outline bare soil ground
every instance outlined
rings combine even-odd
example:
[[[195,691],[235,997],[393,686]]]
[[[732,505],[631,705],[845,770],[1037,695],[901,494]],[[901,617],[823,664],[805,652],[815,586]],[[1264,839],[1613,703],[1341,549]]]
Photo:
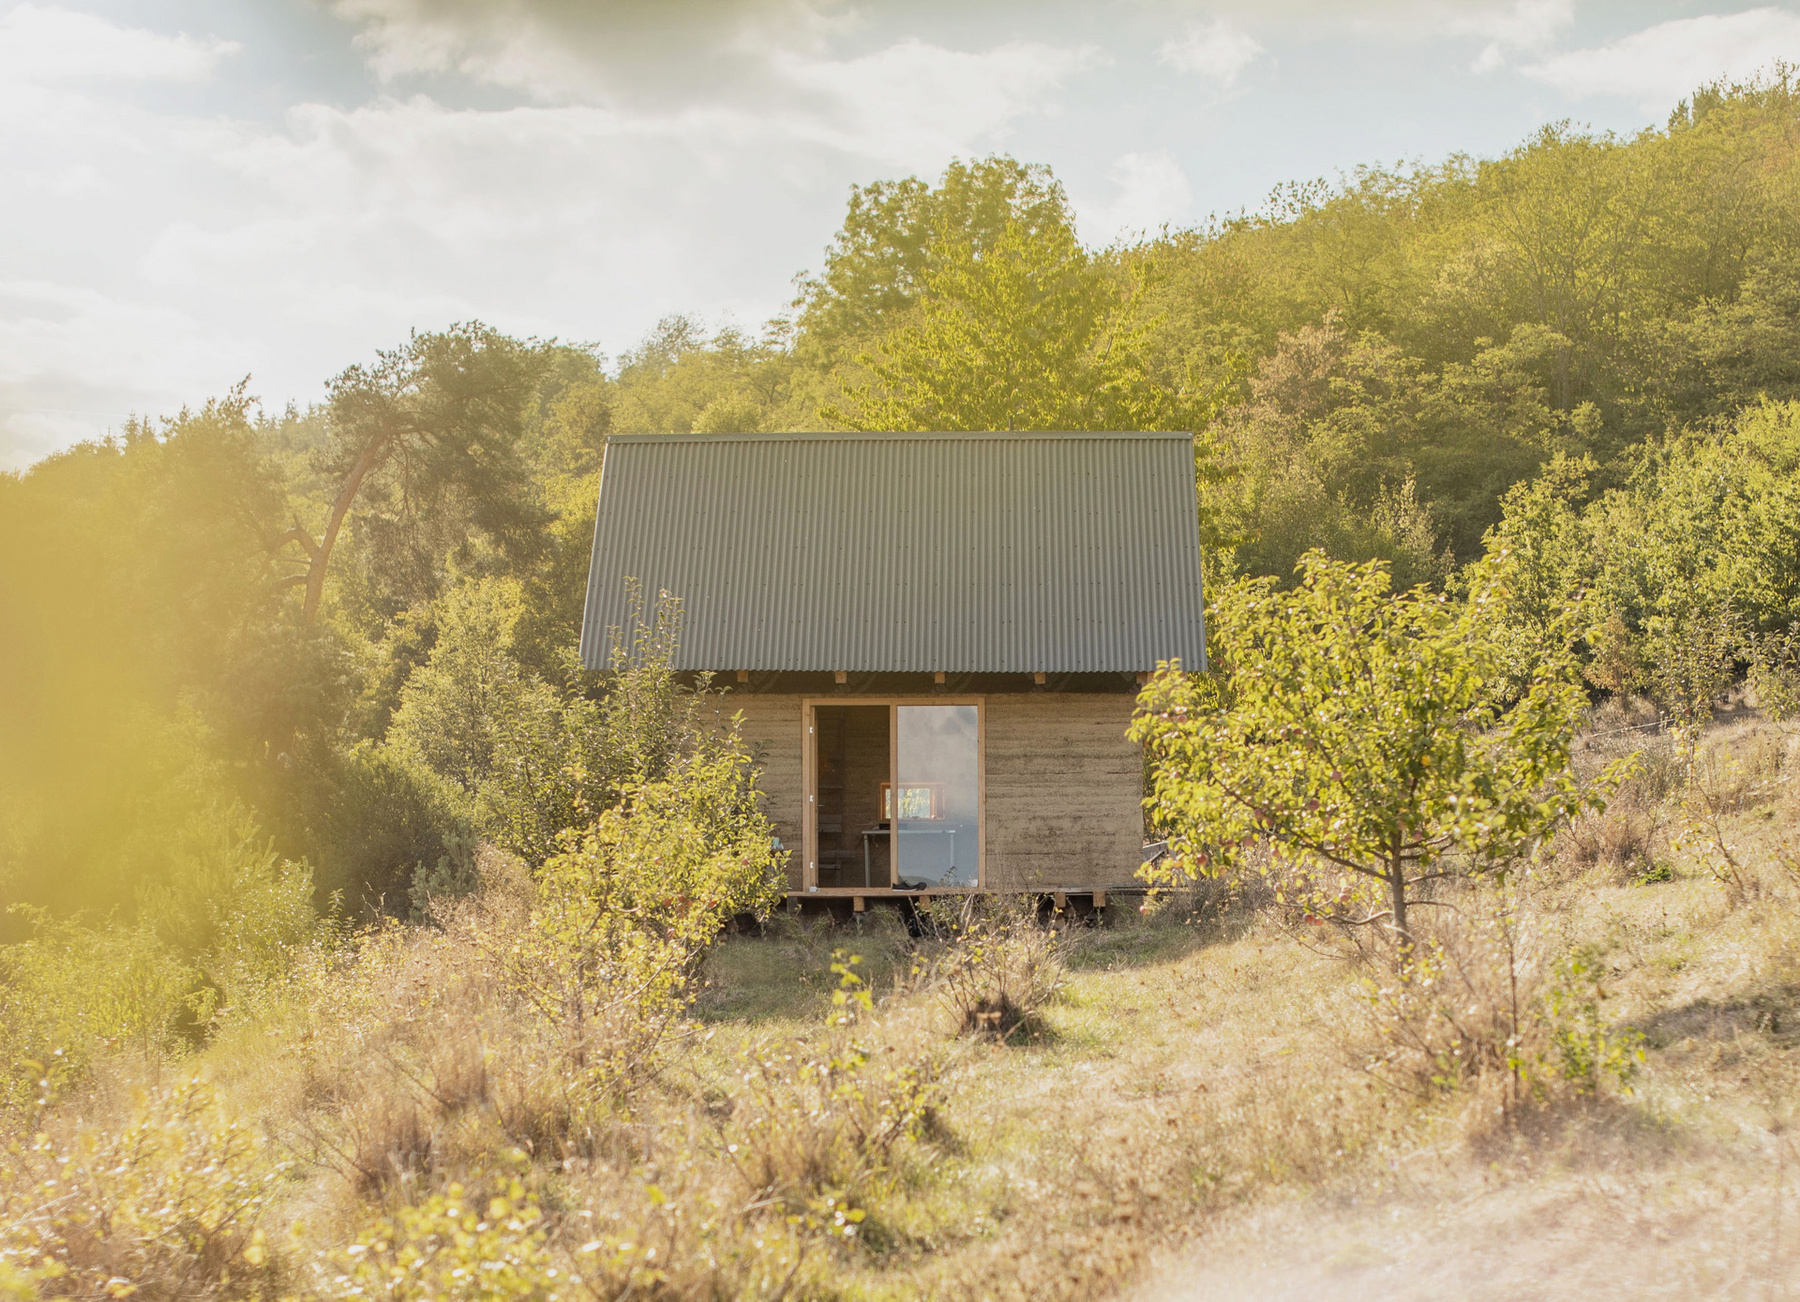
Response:
[[[1638,1163],[1628,1152],[1535,1171],[1496,1173],[1465,1167],[1371,1200],[1308,1197],[1232,1218],[1161,1269],[1156,1284],[1138,1293],[1139,1302],[1278,1302],[1325,1299],[1410,1301],[1414,1299],[1526,1300],[1771,1299],[1800,1296],[1800,1191],[1796,1191],[1792,1161],[1747,1145],[1743,1151],[1686,1162]]]

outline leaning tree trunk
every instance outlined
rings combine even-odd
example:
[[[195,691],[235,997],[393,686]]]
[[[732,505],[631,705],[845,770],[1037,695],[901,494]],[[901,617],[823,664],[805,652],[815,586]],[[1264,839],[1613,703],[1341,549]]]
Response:
[[[302,539],[303,545],[307,545],[309,558],[302,620],[309,625],[316,622],[328,562],[343,522],[365,477],[373,467],[386,440],[385,434],[378,434],[363,450],[341,487],[333,505],[325,532],[318,543],[308,545],[310,540]]]

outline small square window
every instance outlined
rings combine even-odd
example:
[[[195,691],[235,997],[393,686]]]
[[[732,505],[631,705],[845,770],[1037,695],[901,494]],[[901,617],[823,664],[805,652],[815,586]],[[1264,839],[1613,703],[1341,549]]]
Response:
[[[900,818],[915,820],[940,820],[944,818],[944,783],[907,783],[900,787]],[[894,816],[892,791],[889,782],[881,783],[881,799],[883,818],[891,820]]]

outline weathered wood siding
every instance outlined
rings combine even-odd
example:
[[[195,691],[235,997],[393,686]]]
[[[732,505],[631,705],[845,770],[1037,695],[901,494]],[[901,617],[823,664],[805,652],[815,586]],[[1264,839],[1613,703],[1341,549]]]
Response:
[[[787,874],[791,890],[804,886],[805,853],[802,724],[802,697],[795,695],[756,694],[731,692],[725,695],[723,707],[725,714],[742,713],[742,736],[757,756],[762,772],[759,782],[764,811],[775,825],[775,833],[789,853]]]
[[[995,890],[1117,885],[1132,882],[1142,847],[1142,762],[1140,749],[1124,737],[1135,700],[1129,694],[1034,693],[987,696],[985,702],[986,885]],[[793,889],[800,889],[804,878],[804,809],[802,696],[730,692],[724,701],[725,711],[744,714],[743,737],[760,756],[763,804],[789,854],[788,876]]]
[[[1132,881],[1142,853],[1142,750],[1124,736],[1136,699],[1128,694],[1035,693],[987,696],[985,722],[987,887],[996,890],[1125,884]]]

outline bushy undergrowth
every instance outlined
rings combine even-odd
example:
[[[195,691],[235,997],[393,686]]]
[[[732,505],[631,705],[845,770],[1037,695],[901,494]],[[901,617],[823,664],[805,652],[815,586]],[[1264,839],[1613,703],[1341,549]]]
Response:
[[[1659,891],[1582,854],[1573,828],[1505,878],[1422,893],[1407,953],[1292,902],[1273,860],[1236,895],[1214,882],[1090,929],[1034,900],[938,901],[913,936],[891,918],[844,930],[772,920],[764,937],[728,935],[721,923],[773,899],[768,836],[716,758],[681,763],[571,839],[540,873],[491,848],[481,856],[475,891],[430,902],[429,917],[289,950],[285,978],[256,996],[256,1018],[218,1014],[205,1050],[90,1040],[98,1075],[15,1107],[1,1185],[0,1296],[352,1299],[836,1299],[888,1297],[1070,1299],[1104,1296],[1187,1228],[1273,1191],[1367,1179],[1375,1190],[1423,1132],[1461,1114],[1481,1133],[1504,1121],[1638,1106],[1646,1047],[1668,1039],[1616,993],[1625,961],[1610,931],[1575,916],[1593,890]],[[1787,762],[1768,764],[1722,817],[1763,894],[1714,897],[1721,910],[1767,910],[1790,897],[1776,854]],[[1633,773],[1645,809],[1674,822],[1683,794],[1646,761]],[[1759,753],[1768,731],[1734,723],[1706,734],[1705,747]],[[1696,856],[1664,849],[1683,890],[1712,881]]]
[[[456,1184],[371,1225],[333,1259],[319,1285],[325,1296],[344,1299],[380,1299],[384,1302],[431,1302],[448,1297],[483,1302],[561,1302],[562,1298],[583,1296],[581,1276],[559,1268],[545,1247],[542,1211],[515,1180],[501,1180],[486,1193]]]
[[[1572,945],[1554,933],[1553,920],[1531,902],[1529,891],[1517,883],[1496,890],[1468,889],[1438,901],[1447,906],[1442,915],[1420,929],[1412,948],[1396,956],[1370,945],[1353,946],[1363,972],[1360,983],[1373,1046],[1363,1066],[1372,1076],[1424,1100],[1473,1089],[1496,1100],[1504,1116],[1514,1117],[1524,1108],[1629,1087],[1642,1056],[1637,1031],[1616,1025],[1602,1013],[1605,971],[1591,946]]]
[[[279,1276],[261,1221],[281,1191],[286,1169],[257,1128],[225,1117],[211,1090],[197,1080],[143,1093],[118,1127],[81,1121],[55,1126],[17,1145],[0,1166],[0,1282],[8,1271],[32,1284],[19,1295],[109,1298],[137,1297],[175,1302],[198,1298],[252,1298],[265,1296]]]
[[[284,978],[296,957],[330,924],[313,911],[311,876],[305,866],[279,859],[240,810],[230,809],[196,821],[184,834],[171,873],[142,887],[135,920],[57,918],[21,907],[16,913],[31,925],[27,939],[0,947],[0,1110],[46,1101],[83,1078],[96,1055],[127,1048],[146,1054],[174,1053],[205,1040],[216,1024],[235,1015],[249,1016],[272,985]]]

